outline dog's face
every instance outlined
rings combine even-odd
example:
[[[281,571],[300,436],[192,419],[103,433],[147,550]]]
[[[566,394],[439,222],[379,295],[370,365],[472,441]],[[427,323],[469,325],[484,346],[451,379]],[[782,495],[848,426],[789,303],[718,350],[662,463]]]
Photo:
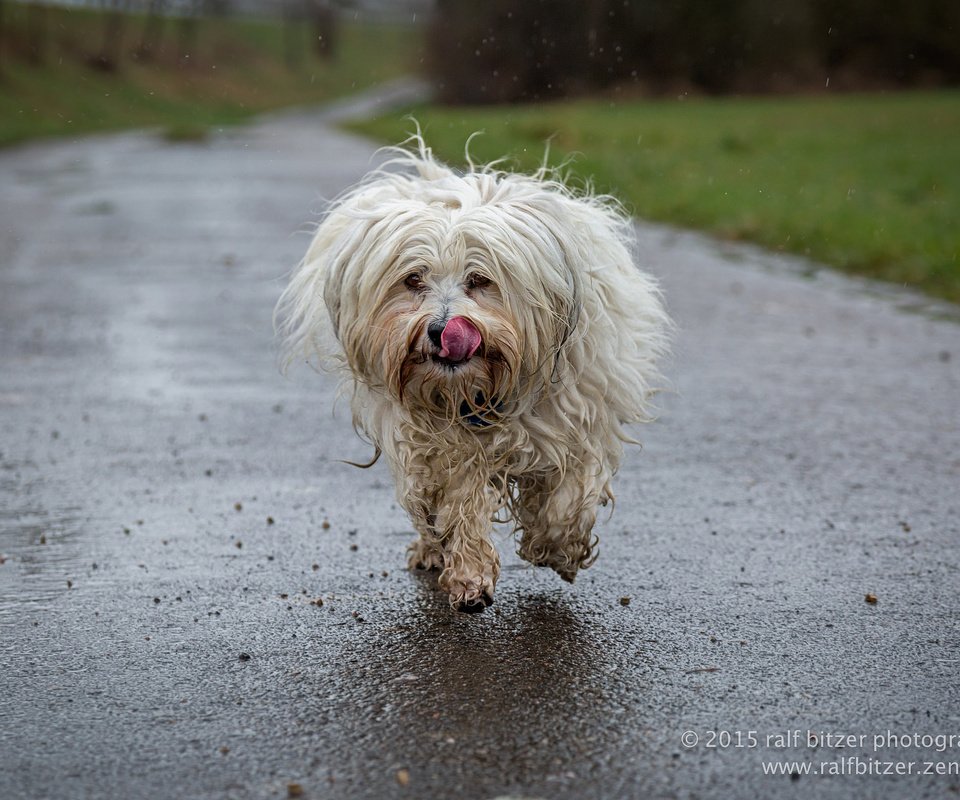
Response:
[[[567,267],[562,245],[548,223],[548,205],[537,206],[532,195],[486,176],[468,175],[437,183],[414,178],[368,187],[369,192],[338,212],[343,219],[330,221],[342,228],[340,249],[325,281],[324,299],[353,375],[370,385],[384,389],[405,405],[454,419],[458,417],[485,424],[494,423],[502,406],[514,402],[538,380],[548,380],[558,353],[575,322],[578,307],[575,281]]]
[[[363,270],[377,274],[377,285],[369,295],[360,295],[356,319],[342,320],[341,330],[351,364],[385,385],[399,400],[445,413],[467,407],[473,414],[507,395],[519,373],[524,336],[504,302],[504,292],[510,290],[500,271],[481,247],[466,242],[460,232],[444,231],[439,224],[425,230],[421,219],[407,230],[399,229],[394,258],[386,263],[366,262]],[[384,219],[384,228],[392,228],[396,222]]]

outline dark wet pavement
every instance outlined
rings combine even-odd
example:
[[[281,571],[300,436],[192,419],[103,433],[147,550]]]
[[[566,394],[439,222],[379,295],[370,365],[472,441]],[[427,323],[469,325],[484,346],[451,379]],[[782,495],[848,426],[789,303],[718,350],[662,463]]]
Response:
[[[958,497],[960,481],[960,325],[902,309],[913,299],[833,278],[805,278],[779,258],[653,227],[641,227],[643,261],[659,276],[680,329],[662,421],[641,431],[646,447],[630,451],[617,485],[617,512],[600,526],[601,559],[571,587],[508,556],[494,607],[481,615],[454,614],[431,582],[402,568],[411,528],[398,508],[383,464],[362,472],[339,462],[369,457],[328,379],[304,368],[286,380],[277,372],[270,316],[284,276],[308,245],[306,226],[322,203],[366,171],[374,146],[327,129],[313,116],[294,113],[218,136],[207,144],[171,145],[144,133],[34,146],[0,152],[0,636],[0,795],[4,798],[283,798],[300,790],[310,798],[944,797],[960,791],[959,775],[764,775],[764,763],[909,762],[959,763],[960,747],[873,747],[873,734],[960,734]],[[857,747],[811,746],[807,730],[868,736]],[[769,737],[802,730],[799,746]]]

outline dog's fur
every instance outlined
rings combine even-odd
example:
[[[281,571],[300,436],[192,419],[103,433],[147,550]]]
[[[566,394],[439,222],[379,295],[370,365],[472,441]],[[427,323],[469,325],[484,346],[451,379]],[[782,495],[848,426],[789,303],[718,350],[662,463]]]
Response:
[[[610,482],[619,465],[629,423],[650,420],[649,400],[660,379],[655,363],[665,350],[669,322],[653,280],[633,265],[631,223],[610,198],[572,193],[546,167],[531,176],[503,172],[488,164],[459,174],[435,160],[419,136],[414,151],[397,150],[397,157],[333,203],[278,304],[276,317],[288,361],[329,355],[343,367],[355,425],[387,457],[400,501],[420,535],[410,548],[410,567],[440,570],[439,583],[457,609],[478,611],[492,602],[500,561],[489,534],[495,519],[511,521],[519,535],[519,556],[535,565],[549,566],[568,582],[595,560],[597,540],[592,533],[598,508],[612,498]],[[427,329],[460,316],[483,339],[475,353],[454,364],[439,357],[441,344]]]

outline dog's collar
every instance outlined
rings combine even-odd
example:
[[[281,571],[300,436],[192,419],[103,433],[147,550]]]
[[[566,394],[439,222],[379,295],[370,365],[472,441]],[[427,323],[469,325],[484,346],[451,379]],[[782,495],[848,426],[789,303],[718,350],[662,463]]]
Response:
[[[486,406],[486,399],[482,392],[478,392],[475,398],[475,404],[472,408],[466,399],[460,405],[460,416],[466,424],[479,428],[487,427],[497,422],[504,405],[502,401],[498,401],[490,406]],[[483,409],[481,413],[477,413],[474,408]]]

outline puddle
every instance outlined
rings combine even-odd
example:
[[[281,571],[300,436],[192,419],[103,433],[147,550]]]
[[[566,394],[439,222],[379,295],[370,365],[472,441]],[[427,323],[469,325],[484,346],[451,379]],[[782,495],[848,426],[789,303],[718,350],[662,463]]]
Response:
[[[0,628],[8,625],[26,609],[45,610],[69,588],[66,582],[85,565],[80,536],[81,530],[77,507],[70,507],[49,512],[41,509],[0,510],[0,550],[5,560],[0,569]]]

